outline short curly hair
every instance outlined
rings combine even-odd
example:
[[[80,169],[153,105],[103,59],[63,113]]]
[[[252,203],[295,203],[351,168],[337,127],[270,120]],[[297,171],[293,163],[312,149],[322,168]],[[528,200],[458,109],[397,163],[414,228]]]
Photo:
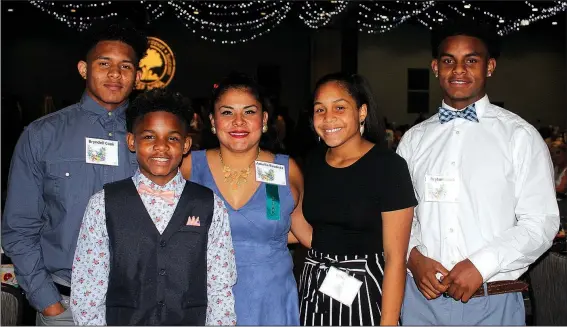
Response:
[[[185,133],[189,131],[193,112],[190,100],[177,92],[174,93],[165,88],[157,88],[139,94],[129,105],[126,111],[126,122],[128,132],[133,133],[136,124],[147,114],[153,112],[168,112],[176,115],[181,122],[185,129]]]
[[[87,58],[92,50],[94,49],[99,42],[106,41],[120,41],[132,47],[135,53],[137,62],[144,57],[148,46],[148,38],[145,32],[136,28],[136,26],[129,20],[112,17],[105,19],[96,21],[91,25],[86,34],[88,35],[83,39],[84,45],[84,50],[83,55]]]
[[[501,50],[500,37],[490,24],[486,24],[481,21],[464,18],[462,18],[445,23],[441,26],[433,31],[431,37],[431,42],[432,58],[438,58],[439,54],[439,49],[444,40],[452,36],[456,36],[460,35],[474,37],[482,41],[487,49],[490,58],[498,59]]]

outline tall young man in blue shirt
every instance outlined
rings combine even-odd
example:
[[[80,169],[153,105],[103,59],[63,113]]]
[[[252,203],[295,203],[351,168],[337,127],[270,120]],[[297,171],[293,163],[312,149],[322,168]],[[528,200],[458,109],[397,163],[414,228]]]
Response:
[[[2,247],[14,264],[17,279],[32,306],[38,311],[36,325],[74,325],[69,306],[70,285],[72,263],[82,217],[90,197],[108,183],[132,176],[137,167],[136,158],[127,148],[125,113],[129,96],[141,75],[137,65],[147,48],[147,37],[128,22],[105,21],[92,27],[84,59],[78,62],[78,71],[86,83],[86,89],[79,102],[35,121],[29,125],[21,135],[14,152],[10,171],[7,197],[2,226]]]

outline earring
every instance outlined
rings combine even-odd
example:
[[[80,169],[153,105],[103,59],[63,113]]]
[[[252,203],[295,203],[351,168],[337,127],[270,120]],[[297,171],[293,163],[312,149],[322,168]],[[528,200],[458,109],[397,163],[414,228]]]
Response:
[[[361,121],[360,128],[360,132],[361,136],[362,136],[365,130],[364,124],[364,120],[362,123]]]
[[[264,126],[263,124],[262,131],[264,133],[266,133],[268,131],[268,127],[266,123]]]
[[[491,72],[488,72],[488,77],[491,77]]]
[[[438,76],[438,72],[436,70],[435,75],[436,79]]]
[[[216,129],[213,125],[211,128],[211,130],[212,134],[216,134]]]

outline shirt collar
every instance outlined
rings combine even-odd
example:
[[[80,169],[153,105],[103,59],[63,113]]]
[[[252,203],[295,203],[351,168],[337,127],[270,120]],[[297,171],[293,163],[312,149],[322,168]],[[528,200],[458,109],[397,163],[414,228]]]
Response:
[[[490,104],[490,102],[488,97],[485,93],[485,96],[478,100],[474,103],[477,116],[479,120],[483,117],[485,113],[487,108]],[[448,105],[443,101],[442,102],[442,107],[453,111],[458,111],[458,110]]]
[[[155,190],[166,191],[175,191],[175,197],[178,198],[180,197],[186,182],[178,168],[177,173],[173,179],[169,181],[165,186],[161,186],[153,182],[148,178],[142,174],[138,168],[132,178],[134,182],[136,188],[138,188],[140,184],[144,184]]]
[[[122,105],[111,111],[110,111],[103,107],[87,94],[86,90],[83,94],[79,103],[80,108],[84,110],[90,114],[89,117],[93,123],[100,119],[104,117],[110,117],[114,116],[118,119],[125,120],[125,112],[128,105],[128,100]]]

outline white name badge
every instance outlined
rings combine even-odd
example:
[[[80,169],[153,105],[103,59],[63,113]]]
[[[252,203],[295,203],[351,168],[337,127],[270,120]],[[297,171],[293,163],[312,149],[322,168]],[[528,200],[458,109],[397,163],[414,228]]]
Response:
[[[351,306],[360,289],[362,282],[342,271],[334,267],[330,267],[324,280],[319,289],[320,292],[349,307]]]
[[[425,201],[430,202],[458,202],[460,183],[459,178],[455,176],[439,176],[425,175]]]
[[[86,137],[86,163],[106,165],[117,166],[119,165],[118,160],[118,141],[106,140],[102,139],[90,138]]]
[[[260,161],[255,161],[256,177],[256,181],[265,183],[286,186],[286,175],[285,168],[283,165],[271,163]]]

